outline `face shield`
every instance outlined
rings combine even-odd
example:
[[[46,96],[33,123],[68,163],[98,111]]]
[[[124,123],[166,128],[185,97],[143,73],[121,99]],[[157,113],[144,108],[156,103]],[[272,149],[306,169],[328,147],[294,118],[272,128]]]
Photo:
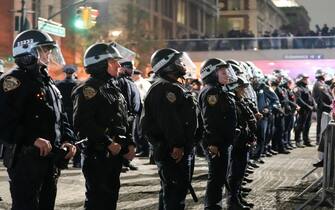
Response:
[[[255,92],[251,85],[249,83],[246,88],[244,90],[243,98],[244,97],[251,99],[252,101],[256,101],[257,98],[255,97],[257,97]]]
[[[231,66],[229,64],[229,67],[225,69],[226,72],[228,76],[228,80],[229,80],[228,84],[231,84],[237,82],[238,79],[236,74],[235,73],[235,72]]]
[[[120,63],[128,61],[131,61],[135,59],[136,55],[136,53],[129,49],[115,42],[112,42],[110,45],[117,49],[120,54],[122,58],[122,59],[119,60]]]
[[[175,65],[181,69],[184,69],[185,73],[186,74],[191,75],[195,75],[196,73],[196,67],[195,65],[187,53],[184,52],[183,51],[175,61]]]
[[[57,44],[53,44],[47,43],[49,44],[44,44],[36,46],[36,49],[38,53],[38,59],[39,63],[43,64],[43,65],[47,66],[50,64],[51,64],[62,67],[65,65],[65,61],[60,49]]]

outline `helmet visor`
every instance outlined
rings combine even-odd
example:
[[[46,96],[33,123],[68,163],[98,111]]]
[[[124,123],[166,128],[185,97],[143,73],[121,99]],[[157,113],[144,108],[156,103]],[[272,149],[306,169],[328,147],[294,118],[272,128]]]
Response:
[[[182,52],[178,58],[176,59],[175,64],[177,66],[183,69],[184,69],[185,73],[191,75],[195,75],[196,73],[196,67],[195,65],[187,53],[183,52]]]
[[[237,82],[238,79],[236,74],[235,73],[234,69],[230,66],[232,65],[229,65],[229,67],[225,69],[228,76],[228,80],[229,80],[228,84],[231,84]]]
[[[109,45],[112,47],[116,48],[119,53],[119,55],[117,56],[120,61],[120,62],[131,61],[135,59],[136,53],[129,49],[115,42],[113,42]]]
[[[39,53],[39,62],[47,66],[48,64],[52,64],[54,65],[63,67],[65,65],[65,61],[61,51],[57,44],[41,44],[43,45],[39,45],[36,47]]]

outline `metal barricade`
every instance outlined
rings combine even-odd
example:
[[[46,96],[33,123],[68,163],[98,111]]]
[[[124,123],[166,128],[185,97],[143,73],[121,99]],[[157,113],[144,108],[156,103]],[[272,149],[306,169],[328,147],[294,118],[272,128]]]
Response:
[[[335,121],[330,121],[327,126],[323,134],[324,142],[324,162],[322,182],[322,186],[313,197],[308,200],[296,210],[301,210],[306,207],[309,203],[319,196],[321,196],[320,201],[314,205],[312,209],[316,209],[323,204],[327,204],[334,208],[335,208],[335,204],[334,200],[335,196]]]

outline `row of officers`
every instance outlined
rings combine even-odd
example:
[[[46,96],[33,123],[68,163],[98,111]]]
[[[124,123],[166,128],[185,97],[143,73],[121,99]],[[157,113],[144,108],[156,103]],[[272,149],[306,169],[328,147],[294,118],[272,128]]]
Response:
[[[120,174],[123,162],[132,160],[135,156],[134,128],[131,122],[138,121],[138,129],[153,148],[153,155],[161,182],[161,189],[159,193],[159,210],[177,210],[185,208],[185,198],[188,191],[193,191],[191,184],[194,162],[193,147],[201,141],[208,163],[208,178],[204,204],[204,209],[222,209],[223,186],[227,187],[229,192],[227,202],[228,210],[249,209],[252,205],[244,200],[241,195],[241,186],[249,157],[259,161],[262,154],[266,154],[274,149],[285,154],[291,143],[288,130],[293,128],[293,122],[286,118],[299,110],[295,127],[296,142],[300,143],[300,135],[302,131],[304,144],[309,146],[308,130],[310,123],[310,115],[305,114],[315,109],[315,102],[310,97],[305,75],[300,75],[297,81],[297,86],[290,100],[288,92],[280,87],[285,76],[281,71],[275,72],[270,85],[277,87],[274,92],[269,86],[263,74],[250,64],[252,79],[232,61],[227,62],[216,58],[206,59],[201,68],[201,76],[204,86],[196,98],[181,81],[186,73],[194,68],[194,64],[186,53],[167,48],[158,50],[151,56],[151,64],[156,77],[142,104],[130,106],[128,101],[131,94],[123,94],[124,81],[117,79],[124,48],[119,48],[113,43],[99,43],[91,45],[86,51],[84,57],[84,68],[90,76],[87,80],[74,86],[72,91],[73,111],[64,109],[62,95],[48,74],[48,65],[52,62],[64,66],[64,60],[59,48],[49,35],[37,30],[29,30],[19,34],[13,42],[13,54],[17,67],[1,76],[0,83],[0,139],[6,146],[4,163],[8,171],[12,201],[12,210],[48,210],[54,209],[57,187],[57,180],[60,175],[60,169],[65,168],[68,160],[76,155],[76,146],[80,145],[82,152],[82,169],[85,179],[86,188],[84,210],[116,210],[120,184]]]

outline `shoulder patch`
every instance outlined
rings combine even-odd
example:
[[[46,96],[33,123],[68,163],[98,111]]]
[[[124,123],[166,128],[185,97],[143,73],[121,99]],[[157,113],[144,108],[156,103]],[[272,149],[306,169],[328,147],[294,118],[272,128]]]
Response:
[[[97,92],[94,88],[89,86],[85,86],[84,88],[83,86],[83,94],[85,98],[86,99],[88,100],[94,97],[97,93]]]
[[[19,87],[21,83],[18,79],[12,76],[8,76],[6,77],[5,78],[3,84],[3,88],[4,92],[7,92],[15,89]]]
[[[176,96],[173,92],[169,92],[166,94],[166,98],[167,98],[169,102],[174,103],[176,100]]]
[[[213,106],[214,105],[216,104],[218,100],[218,96],[216,95],[209,95],[207,98],[207,100],[208,104]]]

